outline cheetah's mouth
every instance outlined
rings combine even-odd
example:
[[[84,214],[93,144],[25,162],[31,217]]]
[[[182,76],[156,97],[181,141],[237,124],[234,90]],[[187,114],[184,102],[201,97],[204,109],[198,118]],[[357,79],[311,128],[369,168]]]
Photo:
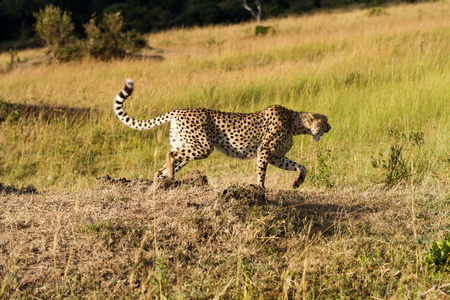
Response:
[[[322,134],[317,134],[313,135],[313,137],[316,142],[319,142]]]

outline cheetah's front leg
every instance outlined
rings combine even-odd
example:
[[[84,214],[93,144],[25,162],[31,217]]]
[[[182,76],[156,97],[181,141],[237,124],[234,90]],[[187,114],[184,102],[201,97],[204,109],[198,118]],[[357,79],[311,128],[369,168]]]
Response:
[[[307,171],[305,167],[295,162],[284,156],[280,157],[274,157],[270,158],[269,162],[273,165],[279,168],[290,171],[297,171],[299,175],[295,182],[293,184],[293,188],[297,188],[303,183],[306,176]]]

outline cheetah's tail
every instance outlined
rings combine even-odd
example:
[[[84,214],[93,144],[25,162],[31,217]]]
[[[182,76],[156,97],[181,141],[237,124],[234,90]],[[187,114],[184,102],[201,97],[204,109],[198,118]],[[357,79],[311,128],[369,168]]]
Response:
[[[137,120],[127,114],[123,108],[123,104],[128,97],[132,94],[134,86],[134,82],[130,79],[126,79],[126,83],[123,89],[116,95],[114,103],[114,110],[119,119],[125,124],[130,127],[134,129],[141,130],[147,130],[163,124],[167,122],[171,121],[171,112],[149,120]]]

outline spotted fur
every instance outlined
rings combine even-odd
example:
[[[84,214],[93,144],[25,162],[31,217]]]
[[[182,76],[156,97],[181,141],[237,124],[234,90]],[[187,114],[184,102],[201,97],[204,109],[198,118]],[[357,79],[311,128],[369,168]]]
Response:
[[[175,110],[149,120],[137,120],[127,114],[123,108],[123,104],[133,91],[133,83],[132,79],[127,79],[125,87],[115,98],[114,107],[115,112],[121,121],[131,128],[139,130],[147,130],[171,121],[170,136],[170,143],[172,150],[166,155],[167,163],[155,174],[159,177],[167,177],[174,178],[174,174],[190,161],[208,157],[215,148],[229,156],[243,159],[257,157],[257,166],[258,184],[264,188],[265,177],[268,163],[285,170],[297,171],[298,176],[293,185],[296,189],[304,180],[307,172],[305,167],[289,159],[285,155],[291,148],[293,144],[293,136],[302,134],[311,135],[318,142],[322,135],[331,129],[326,116],[319,114],[293,111],[278,105],[272,106],[264,110],[252,113],[236,113],[224,112],[200,108],[194,108]]]

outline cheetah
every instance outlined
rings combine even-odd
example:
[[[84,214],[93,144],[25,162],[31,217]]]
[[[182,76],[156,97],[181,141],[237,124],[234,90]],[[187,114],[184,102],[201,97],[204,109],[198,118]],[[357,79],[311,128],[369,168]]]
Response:
[[[133,93],[134,84],[131,79],[127,79],[124,88],[116,95],[114,103],[114,110],[119,119],[129,127],[139,130],[148,130],[165,123],[170,122],[170,145],[172,149],[166,156],[166,164],[155,174],[155,178],[174,178],[174,174],[191,161],[206,158],[212,153],[215,148],[228,156],[244,159],[256,157],[257,163],[257,183],[260,187],[264,188],[267,167],[269,163],[279,168],[290,171],[295,171],[299,174],[293,185],[294,189],[304,182],[307,171],[305,167],[284,156],[293,147],[293,136],[302,134],[311,135],[318,143],[322,135],[330,131],[331,127],[326,116],[321,114],[293,111],[278,105],[274,105],[260,111],[252,113],[236,113],[211,110],[203,108],[192,108],[175,110],[149,120],[137,120],[127,114],[123,108],[124,101]]]

